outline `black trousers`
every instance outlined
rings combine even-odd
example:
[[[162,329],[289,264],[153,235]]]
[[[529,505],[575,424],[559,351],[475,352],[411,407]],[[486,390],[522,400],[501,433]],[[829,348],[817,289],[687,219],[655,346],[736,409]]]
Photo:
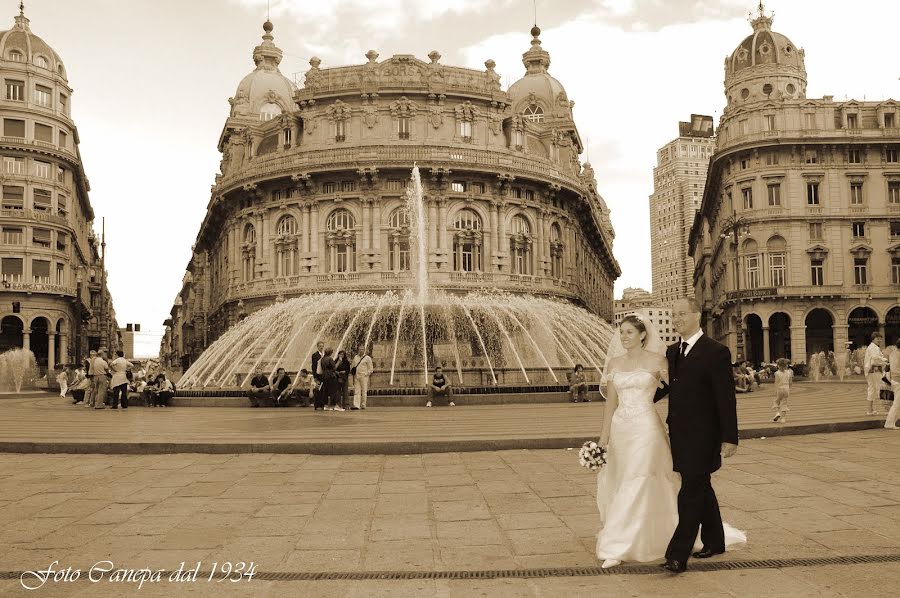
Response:
[[[112,390],[112,408],[118,408],[119,401],[121,401],[122,408],[129,408],[128,391],[128,383],[116,386]]]
[[[679,521],[666,552],[666,558],[686,562],[691,554],[699,529],[703,546],[717,552],[725,550],[724,531],[718,504],[709,474],[682,474],[682,482],[677,501]]]

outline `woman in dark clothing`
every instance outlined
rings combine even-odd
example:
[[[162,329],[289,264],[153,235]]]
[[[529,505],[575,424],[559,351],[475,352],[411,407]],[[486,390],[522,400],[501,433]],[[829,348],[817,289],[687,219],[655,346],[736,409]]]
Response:
[[[337,353],[335,367],[337,382],[337,399],[334,411],[345,411],[348,407],[348,394],[349,378],[351,366],[345,351],[342,350]]]
[[[337,390],[337,383],[335,371],[335,361],[332,348],[326,348],[322,358],[318,361],[319,379],[323,386],[320,394],[323,398],[324,408],[326,410],[333,410],[334,400]]]

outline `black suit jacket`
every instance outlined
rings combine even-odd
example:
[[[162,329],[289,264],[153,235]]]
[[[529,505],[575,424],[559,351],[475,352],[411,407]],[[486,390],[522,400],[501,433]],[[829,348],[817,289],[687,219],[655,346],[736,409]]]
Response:
[[[312,354],[312,370],[311,372],[315,380],[319,380],[321,379],[317,371],[317,367],[318,363],[322,357],[324,355],[318,351],[317,351]]]
[[[674,469],[683,474],[701,474],[712,473],[721,467],[720,447],[722,442],[738,444],[738,432],[736,412],[736,401],[729,348],[702,334],[685,358],[680,356],[680,343],[671,344],[667,350],[670,383],[667,388],[657,393],[656,401],[669,393],[668,422]]]

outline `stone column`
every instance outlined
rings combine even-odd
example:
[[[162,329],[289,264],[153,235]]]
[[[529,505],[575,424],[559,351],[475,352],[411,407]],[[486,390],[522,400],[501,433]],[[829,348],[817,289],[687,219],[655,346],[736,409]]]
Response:
[[[310,222],[310,252],[316,255],[320,259],[316,261],[323,261],[324,257],[320,248],[320,242],[318,230],[319,212],[318,202],[314,202],[311,207]],[[318,264],[317,267],[312,270],[316,271],[322,271]]]
[[[48,372],[55,369],[56,359],[55,350],[56,332],[48,332],[48,360],[47,364]]]
[[[805,335],[806,331],[805,323],[800,325],[791,325],[791,358],[794,363],[802,362],[806,363],[808,360]]]
[[[763,361],[769,364],[770,360],[770,330],[768,326],[763,326]]]
[[[381,202],[377,199],[376,199],[373,206],[372,231],[373,238],[372,248],[375,252],[379,252],[381,245],[381,223],[382,209]]]
[[[26,350],[30,350],[30,337],[31,329],[23,329],[23,344],[22,348]]]
[[[449,240],[447,237],[447,227],[448,203],[445,198],[440,198],[439,203],[438,240],[438,247],[443,248],[449,248],[450,246]]]
[[[63,362],[67,363],[69,362],[68,343],[68,335],[65,333],[60,333],[60,357]]]
[[[494,256],[498,255],[500,242],[499,235],[499,228],[497,215],[499,211],[497,204],[491,204],[490,211],[491,241],[483,245],[483,249],[490,248],[490,255],[485,255],[485,260],[493,260]],[[486,265],[487,264],[492,262],[485,261]]]
[[[361,244],[361,249],[366,250],[371,248],[372,224],[372,211],[371,206],[372,202],[370,198],[363,198],[361,202],[362,233]]]
[[[438,230],[436,198],[434,197],[429,197],[428,208],[428,253],[431,254],[439,247],[437,240]]]
[[[538,209],[537,216],[537,249],[535,252],[536,262],[535,275],[543,277],[545,273],[544,268],[545,242],[545,235],[544,226],[545,220],[544,213]]]
[[[308,254],[312,251],[312,237],[313,233],[312,224],[312,205],[308,203],[304,206],[305,218],[305,241],[303,251]]]

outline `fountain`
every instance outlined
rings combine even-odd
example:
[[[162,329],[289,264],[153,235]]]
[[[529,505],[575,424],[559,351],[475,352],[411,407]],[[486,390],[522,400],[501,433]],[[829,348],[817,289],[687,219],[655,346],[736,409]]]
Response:
[[[23,386],[32,386],[36,380],[37,374],[36,360],[33,353],[26,349],[18,348],[7,351],[0,355],[0,391],[20,393]]]
[[[337,351],[344,350],[351,354],[364,346],[373,358],[376,370],[370,383],[373,387],[424,387],[437,364],[456,374],[454,383],[463,386],[530,386],[566,384],[565,374],[579,363],[599,382],[608,344],[614,330],[605,320],[575,305],[561,300],[489,290],[467,293],[442,292],[429,288],[423,190],[418,168],[414,166],[407,194],[411,234],[410,246],[415,267],[414,288],[399,292],[336,292],[312,294],[278,302],[246,317],[215,341],[185,373],[179,383],[179,390],[246,387],[255,368],[271,375],[281,366],[291,373],[309,366],[311,356],[320,340]]]

